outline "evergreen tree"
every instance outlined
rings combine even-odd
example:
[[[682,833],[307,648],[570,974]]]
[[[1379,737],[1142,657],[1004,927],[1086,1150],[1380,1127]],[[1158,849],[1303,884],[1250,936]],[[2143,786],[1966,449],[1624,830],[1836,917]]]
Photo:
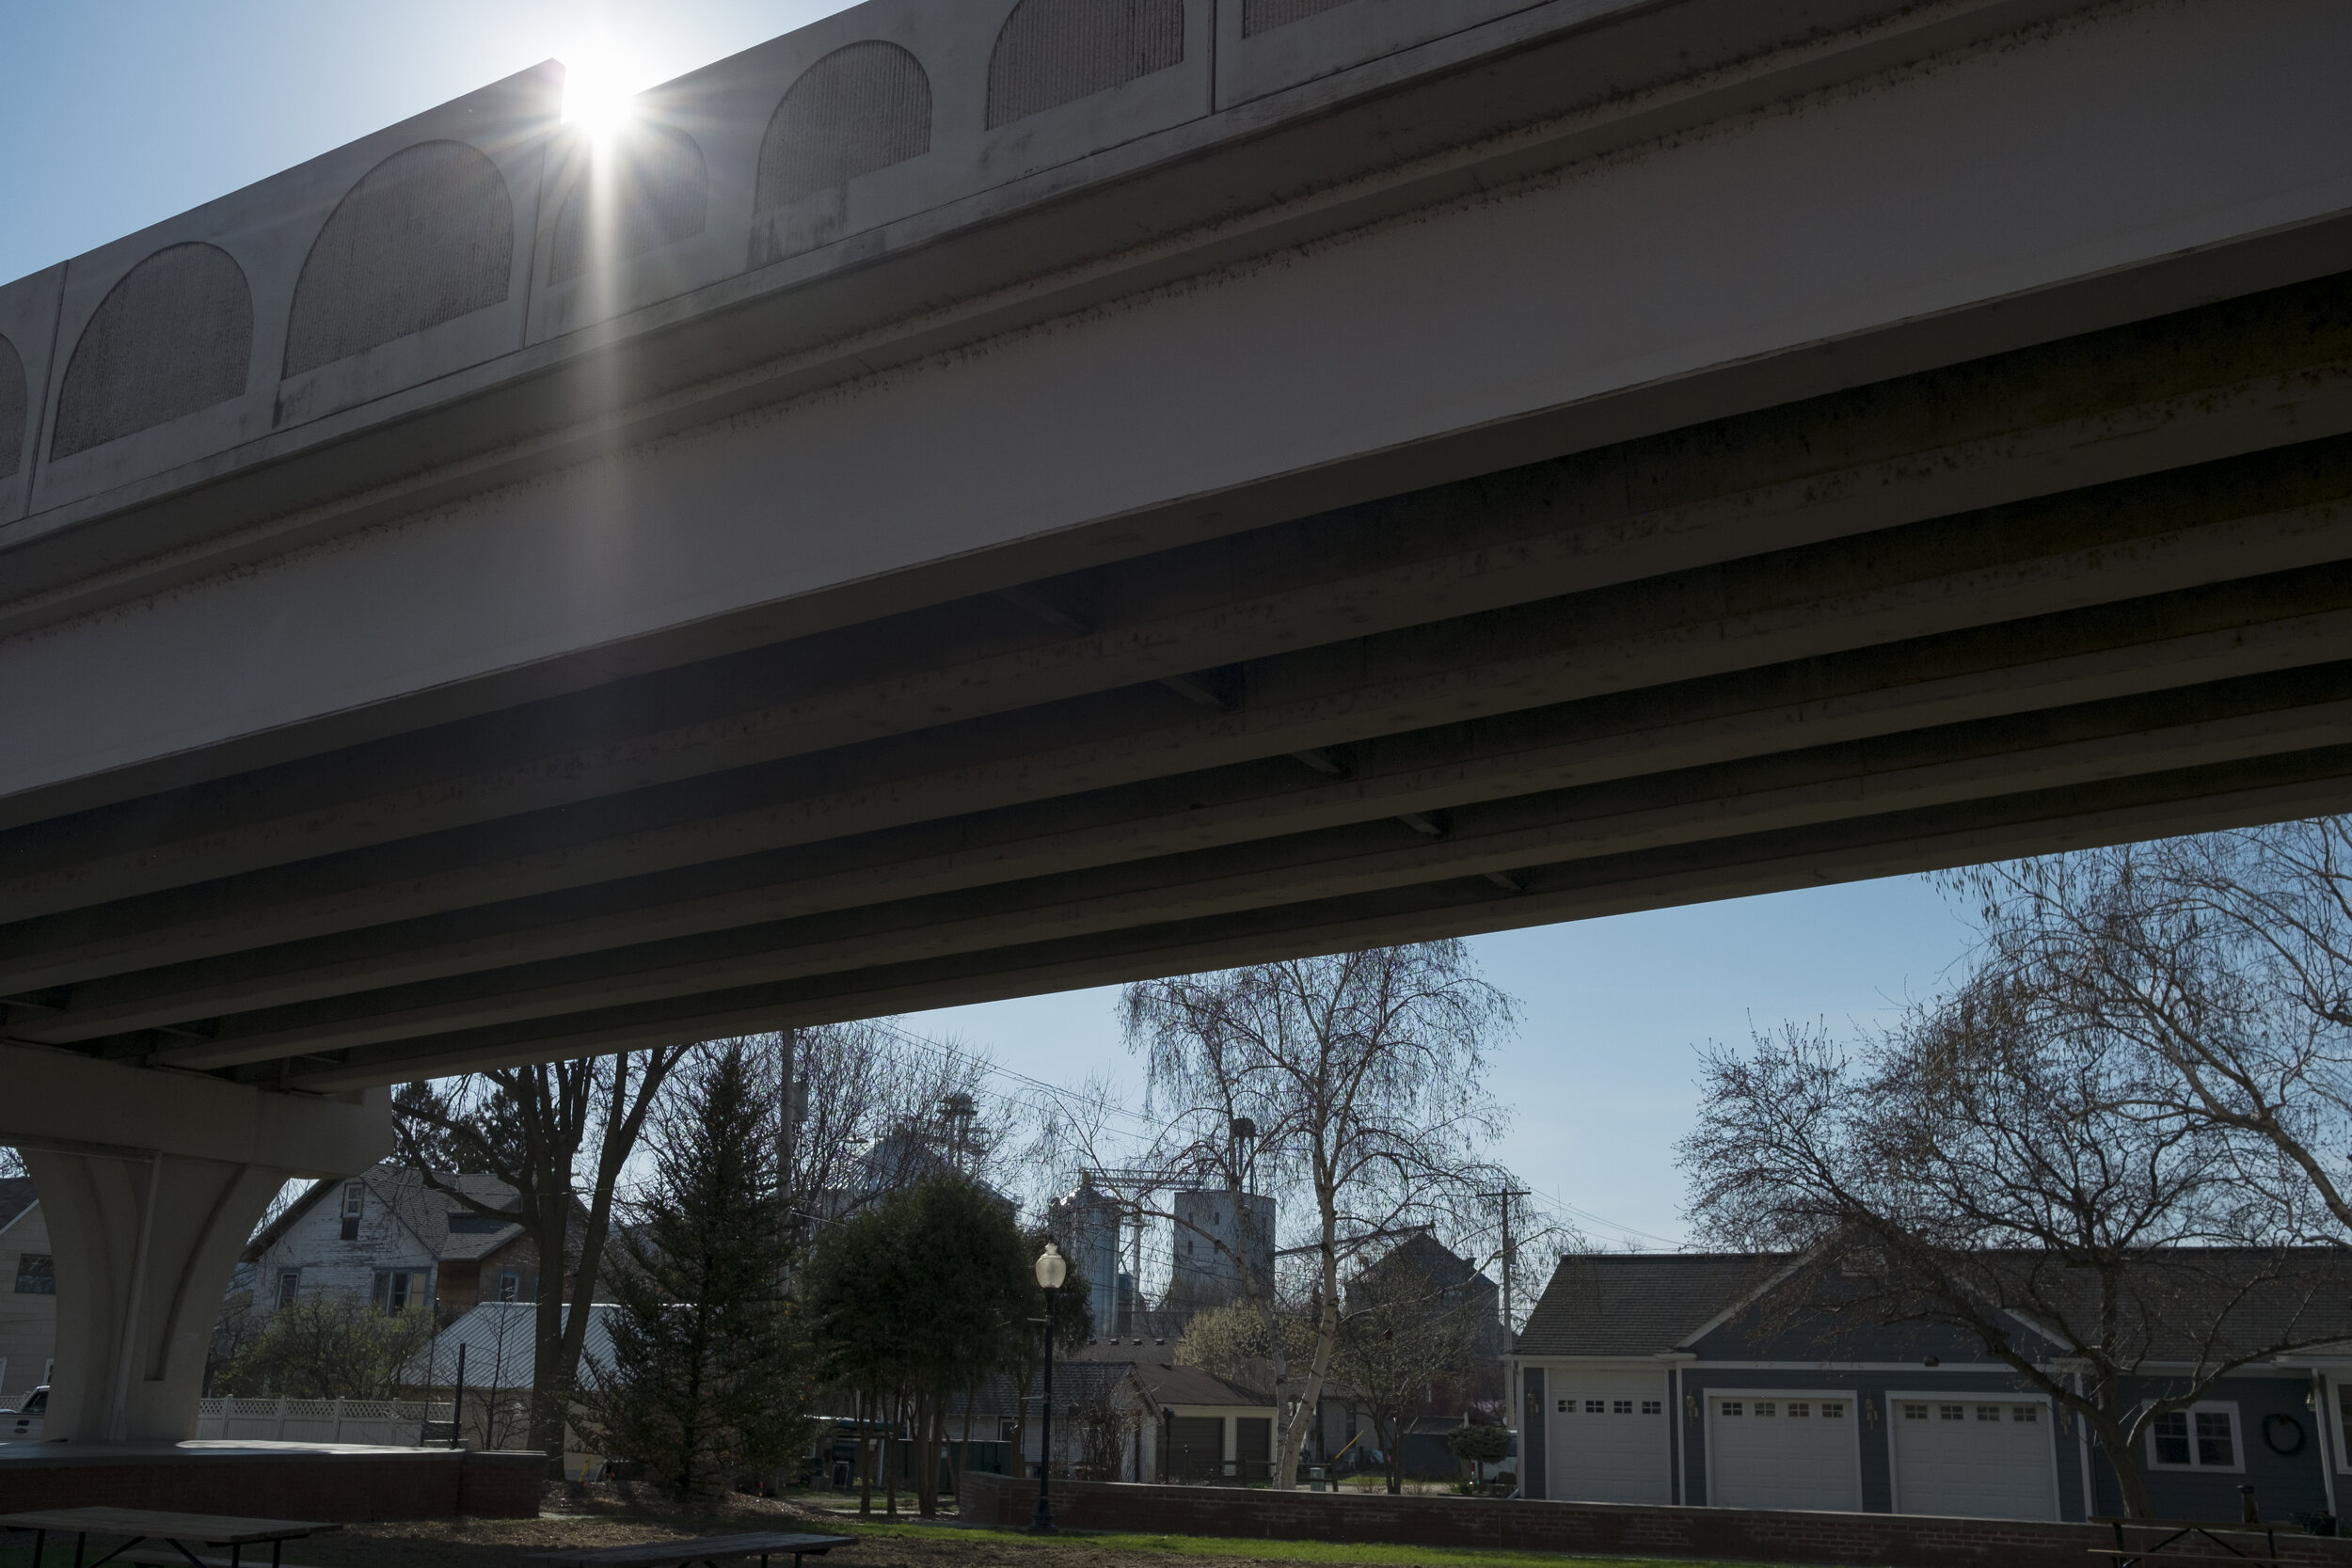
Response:
[[[634,1461],[678,1503],[715,1501],[738,1478],[772,1468],[792,1458],[803,1435],[808,1386],[798,1317],[786,1294],[785,1210],[775,1187],[774,1139],[767,1110],[775,1098],[739,1044],[713,1049],[685,1069],[650,1138],[654,1172],[635,1225],[624,1231],[612,1284],[613,1366],[602,1370],[591,1410],[607,1451]]]
[[[871,1416],[894,1425],[904,1419],[918,1455],[914,1469],[918,1508],[927,1516],[936,1512],[936,1478],[950,1419],[960,1405],[967,1412],[978,1386],[998,1370],[1019,1371],[1036,1330],[1026,1322],[1038,1309],[1031,1264],[1038,1247],[1020,1229],[1011,1205],[981,1182],[962,1174],[940,1173],[889,1194],[873,1207],[824,1232],[807,1280],[809,1308],[827,1373],[850,1386]],[[1063,1320],[1084,1322],[1083,1306],[1066,1302]],[[892,1481],[890,1506],[895,1513],[896,1464],[882,1458]]]

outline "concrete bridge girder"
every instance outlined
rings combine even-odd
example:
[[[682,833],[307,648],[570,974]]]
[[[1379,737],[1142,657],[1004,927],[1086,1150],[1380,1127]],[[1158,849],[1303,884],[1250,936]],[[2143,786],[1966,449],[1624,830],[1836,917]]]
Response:
[[[1662,439],[1406,498],[1072,580],[1041,585],[1025,602],[1077,601],[1076,636],[1048,639],[1031,611],[976,626],[991,606],[962,606],[963,627],[893,622],[793,644],[703,675],[695,688],[670,681],[584,721],[614,732],[597,747],[530,755],[531,741],[550,731],[576,744],[581,723],[458,724],[437,741],[450,753],[428,785],[337,801],[336,793],[382,788],[387,764],[416,772],[434,741],[241,780],[235,792],[191,785],[169,802],[98,809],[9,842],[12,875],[0,879],[0,918],[17,919],[516,816],[897,736],[916,736],[1063,700],[1427,623],[1434,606],[1457,617],[1886,529],[2352,431],[2352,359],[2301,364],[2249,381],[2206,383],[2033,425],[2049,404],[2203,363],[2247,315],[2217,310],[2169,341],[2142,342],[2125,376],[2111,363],[2079,390],[2053,384],[2058,354],[2043,350],[1972,381],[2011,385],[1956,408],[1941,375],[1806,405],[1808,440],[1787,451],[1786,411],[1717,426],[1709,439]],[[1902,404],[1938,399],[1948,418],[1923,430],[1936,442],[1837,458],[1829,433],[1847,421],[1858,441],[1892,444],[1863,409],[1908,426]],[[1012,642],[1018,649],[945,664],[923,656],[952,641]],[[681,725],[678,711],[716,705],[724,711]],[[2338,302],[2319,293],[2305,309],[2320,316]],[[747,691],[762,695],[760,707],[728,708]],[[272,817],[272,803],[300,800],[301,809]],[[809,690],[780,704],[779,685]],[[825,688],[853,670],[862,683]],[[2329,346],[2323,328],[2305,351]],[[1689,499],[1657,495],[1666,482]]]

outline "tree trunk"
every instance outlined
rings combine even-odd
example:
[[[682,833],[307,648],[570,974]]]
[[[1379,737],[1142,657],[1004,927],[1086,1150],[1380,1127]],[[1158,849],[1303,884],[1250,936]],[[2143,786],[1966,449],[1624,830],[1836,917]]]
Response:
[[[929,1520],[937,1515],[934,1449],[931,1443],[933,1429],[935,1399],[927,1391],[915,1398],[911,1408],[910,1445],[913,1450],[914,1468],[913,1484],[918,1516]]]
[[[539,1286],[534,1309],[534,1374],[532,1394],[529,1445],[548,1457],[548,1480],[562,1481],[569,1380],[564,1375],[565,1345],[563,1276],[566,1205],[557,1201],[550,1225],[543,1204],[532,1231],[539,1257]]]
[[[2126,1515],[2137,1519],[2154,1517],[2154,1512],[2145,1475],[2130,1436],[2106,1410],[2084,1415],[2098,1441],[2098,1446],[2117,1481]]]
[[[886,1504],[885,1515],[893,1519],[898,1516],[898,1481],[897,1429],[900,1414],[900,1401],[894,1397],[882,1428],[880,1442],[880,1461],[883,1473]]]
[[[956,1496],[960,1513],[964,1473],[968,1467],[972,1425],[975,1418],[977,1399],[977,1387],[968,1387],[964,1406],[964,1417],[955,1470]]]
[[[1300,1453],[1327,1383],[1340,1331],[1340,1285],[1338,1275],[1338,1210],[1336,1191],[1327,1180],[1317,1180],[1317,1196],[1321,1224],[1319,1248],[1322,1277],[1315,1345],[1308,1375],[1295,1405],[1286,1416],[1277,1407],[1280,1429],[1274,1481],[1277,1490],[1295,1489]],[[1319,1171],[1325,1163],[1318,1159]]]
[[[858,1418],[857,1431],[861,1515],[870,1517],[872,1513],[874,1465],[872,1455],[876,1435],[869,1415],[877,1402],[871,1396],[861,1394],[858,1401]]]

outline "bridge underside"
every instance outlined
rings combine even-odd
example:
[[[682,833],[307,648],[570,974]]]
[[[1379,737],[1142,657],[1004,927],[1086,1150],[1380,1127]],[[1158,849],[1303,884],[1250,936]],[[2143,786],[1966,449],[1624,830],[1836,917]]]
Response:
[[[2352,800],[2352,279],[2346,274],[747,649],[9,830],[0,840],[0,990],[15,1039],[269,1084],[336,1091],[508,1062],[1068,988],[1305,952],[1518,927],[2339,809]]]

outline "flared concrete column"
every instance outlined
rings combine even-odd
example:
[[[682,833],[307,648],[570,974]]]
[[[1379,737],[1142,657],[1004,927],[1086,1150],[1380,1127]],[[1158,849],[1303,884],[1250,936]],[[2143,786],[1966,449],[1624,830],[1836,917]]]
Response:
[[[109,1064],[65,1053],[0,1046],[0,1141],[22,1148],[45,1214],[56,1263],[58,1344],[45,1436],[80,1442],[179,1440],[194,1435],[207,1345],[238,1255],[274,1194],[291,1178],[353,1175],[385,1156],[392,1147],[389,1097],[383,1089],[337,1098],[294,1096],[194,1074]]]

